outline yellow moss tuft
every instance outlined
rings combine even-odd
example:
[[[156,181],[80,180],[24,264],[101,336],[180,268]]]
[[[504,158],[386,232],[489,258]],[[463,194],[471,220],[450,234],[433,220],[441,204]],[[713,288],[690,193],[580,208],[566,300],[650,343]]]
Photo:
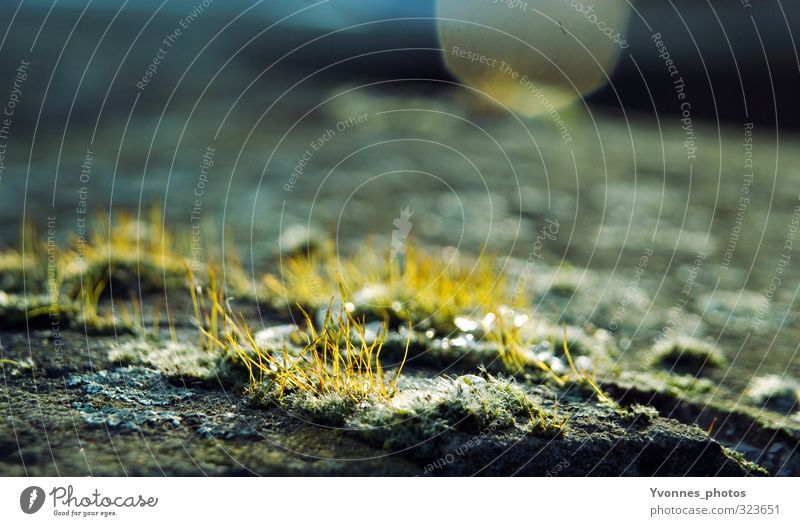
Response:
[[[535,341],[534,336],[529,336],[524,334],[525,322],[514,316],[501,315],[494,320],[490,329],[487,333],[487,338],[496,344],[499,358],[507,371],[513,374],[518,374],[522,372],[528,367],[533,367],[542,371],[560,386],[564,386],[566,382],[564,378],[555,373],[549,365],[535,356],[531,351]]]
[[[337,315],[329,308],[321,328],[315,329],[309,315],[305,315],[308,334],[308,342],[297,356],[291,356],[284,343],[283,349],[277,352],[259,347],[243,319],[227,318],[228,331],[224,336],[247,368],[253,389],[260,389],[266,385],[266,392],[281,398],[288,392],[297,392],[318,396],[334,394],[358,402],[371,398],[390,399],[397,391],[397,383],[407,357],[410,338],[407,342],[405,356],[394,374],[386,376],[380,361],[380,356],[388,328],[386,323],[374,337],[368,337],[365,321],[357,319],[344,308]]]
[[[338,257],[332,244],[328,243],[310,255],[293,256],[282,262],[280,275],[267,274],[262,281],[267,293],[273,297],[283,298],[287,304],[299,304],[306,310],[313,310],[324,305],[327,300],[338,292],[337,283],[342,283],[348,297],[357,299],[356,309],[379,318],[386,317],[437,327],[445,331],[453,330],[453,320],[460,315],[480,316],[490,312],[497,312],[500,307],[509,303],[507,277],[499,271],[499,264],[495,259],[485,257],[471,262],[455,254],[447,257],[440,253],[423,250],[411,244],[400,254],[393,255],[389,249],[379,250],[369,244],[352,257]],[[518,298],[517,303],[524,304],[525,298]]]
[[[58,262],[68,286],[67,293],[80,296],[79,288],[87,281],[91,289],[104,280],[121,283],[130,288],[151,291],[162,289],[166,286],[180,283],[183,272],[183,261],[190,253],[187,235],[184,242],[178,242],[175,234],[164,226],[160,208],[154,207],[141,218],[124,211],[112,215],[104,214],[98,215],[93,222],[88,239],[72,238],[69,250],[64,250]]]
[[[243,316],[225,303],[213,271],[209,271],[209,286],[204,290],[197,283],[191,270],[187,265],[187,273],[191,286],[191,294],[202,347],[212,351],[220,351],[239,361],[246,369],[251,391],[276,396],[280,399],[290,391],[319,397],[333,394],[359,402],[370,398],[389,399],[396,393],[398,380],[408,355],[411,330],[406,345],[405,354],[396,372],[386,376],[379,359],[388,329],[386,322],[374,336],[368,334],[365,320],[356,318],[347,308],[341,308],[337,314],[333,313],[332,302],[328,303],[325,319],[319,329],[315,328],[310,316],[301,309],[306,323],[306,343],[298,353],[290,353],[285,342],[280,350],[260,345]]]

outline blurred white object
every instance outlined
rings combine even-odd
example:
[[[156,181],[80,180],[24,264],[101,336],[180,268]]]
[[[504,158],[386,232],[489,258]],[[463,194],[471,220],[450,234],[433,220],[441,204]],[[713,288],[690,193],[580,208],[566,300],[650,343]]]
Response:
[[[447,67],[464,82],[520,113],[531,116],[543,113],[551,113],[602,86],[608,81],[620,55],[629,46],[625,36],[631,8],[627,0],[526,0],[437,0],[437,12],[440,38]]]

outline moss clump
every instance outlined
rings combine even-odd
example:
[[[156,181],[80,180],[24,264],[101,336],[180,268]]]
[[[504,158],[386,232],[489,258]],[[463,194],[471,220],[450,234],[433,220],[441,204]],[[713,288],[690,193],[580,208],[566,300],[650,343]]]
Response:
[[[24,295],[10,294],[0,291],[0,327],[8,329],[23,329],[27,326],[57,328],[63,330],[68,328],[94,336],[100,336],[124,334],[138,334],[142,330],[135,317],[112,317],[110,313],[98,314],[97,304],[89,302],[82,305],[79,301],[72,301],[62,297],[55,304],[49,295]]]
[[[470,434],[494,434],[500,432],[520,432],[548,438],[556,438],[564,433],[565,421],[552,409],[545,408],[540,401],[536,402],[520,387],[513,382],[497,378],[484,374],[483,376],[467,375],[455,378],[438,378],[431,380],[412,380],[392,400],[357,411],[347,421],[348,427],[360,430],[370,439],[389,449],[401,449],[415,446],[435,439],[447,431],[453,430]]]
[[[407,339],[403,359],[393,373],[385,374],[380,358],[388,328],[386,323],[374,330],[362,319],[355,318],[345,303],[336,307],[329,301],[319,328],[315,325],[309,314],[302,310],[305,321],[303,331],[293,326],[254,333],[241,313],[234,311],[229,302],[225,301],[214,272],[209,270],[209,287],[190,286],[190,292],[200,339],[199,346],[213,354],[221,355],[238,364],[242,372],[240,380],[248,383],[252,399],[284,398],[289,395],[302,395],[309,397],[337,396],[359,402],[373,398],[388,399],[394,395],[408,352],[411,337]],[[187,265],[186,272],[190,284],[196,284],[193,272]]]
[[[380,356],[388,327],[384,325],[375,336],[368,337],[366,323],[355,318],[345,309],[334,315],[329,308],[320,329],[315,328],[310,318],[306,315],[307,342],[295,357],[291,354],[286,343],[279,350],[259,345],[248,326],[241,317],[237,320],[224,309],[220,310],[225,328],[222,341],[226,343],[227,354],[235,354],[246,369],[251,388],[257,390],[262,388],[280,398],[295,391],[311,396],[336,395],[352,399],[357,402],[373,398],[389,399],[396,393],[398,380],[408,351],[408,342],[403,360],[394,374],[385,374],[380,360]]]
[[[21,252],[11,250],[0,252],[0,291],[27,293],[25,297],[5,294],[0,299],[0,324],[7,327],[23,326],[32,321],[46,323],[46,318],[58,315],[63,326],[95,335],[107,335],[140,332],[136,316],[115,317],[108,313],[99,314],[101,299],[107,296],[111,287],[118,295],[120,290],[126,290],[134,296],[141,292],[151,292],[171,286],[185,286],[184,255],[190,253],[187,242],[177,243],[175,233],[165,229],[158,209],[140,219],[128,213],[119,213],[112,216],[100,216],[94,221],[89,238],[73,238],[70,244],[62,246],[53,239],[40,240],[31,227],[27,227]],[[112,296],[111,301],[126,313],[128,304],[126,293],[124,302],[117,302]]]
[[[484,372],[483,376],[467,375],[454,378],[439,377],[434,379],[404,378],[397,394],[389,399],[374,396],[360,401],[336,393],[314,394],[306,392],[294,392],[282,398],[271,396],[263,391],[251,392],[252,400],[258,404],[276,405],[299,418],[309,420],[319,424],[340,427],[356,432],[362,439],[393,451],[412,449],[423,457],[436,451],[439,446],[446,443],[451,431],[485,438],[494,437],[499,433],[513,433],[551,439],[563,436],[566,419],[558,415],[557,410],[545,407],[541,400],[536,400],[514,382],[493,377]]]
[[[767,470],[755,463],[749,460],[741,453],[732,449],[722,446],[722,451],[725,456],[737,463],[752,475],[770,476],[770,474]]]
[[[305,392],[298,392],[292,393],[282,398],[278,398],[274,394],[264,390],[255,390],[251,388],[247,392],[255,406],[277,406],[295,417],[322,425],[328,426],[350,428],[349,420],[359,411],[372,406],[372,401],[357,402],[351,398],[342,396],[336,393],[328,393],[316,395]]]
[[[727,362],[719,349],[711,343],[693,338],[681,336],[675,338],[659,341],[652,347],[649,365],[655,365],[682,373],[698,375],[706,369],[719,368],[725,366]]]
[[[22,227],[21,238],[24,244],[17,250],[4,250],[0,252],[0,290],[13,293],[43,294],[47,293],[50,284],[48,279],[54,276],[48,274],[48,258],[50,254],[56,247],[52,245],[48,246],[48,242],[42,237],[32,225],[27,224]],[[56,275],[56,282],[60,283]]]
[[[497,312],[498,307],[508,302],[509,287],[506,275],[496,272],[500,264],[488,257],[472,262],[454,253],[446,254],[425,251],[409,243],[401,253],[393,254],[390,249],[380,250],[369,247],[350,257],[340,258],[331,242],[311,253],[284,258],[278,273],[264,276],[261,284],[273,307],[298,305],[310,312],[317,310],[342,293],[352,299],[352,309],[359,315],[366,315],[368,319],[387,319],[396,326],[412,320],[416,326],[431,327],[444,334],[457,329],[454,323],[455,318],[465,313],[481,316],[489,312]]]
[[[507,372],[516,375],[524,374],[526,379],[552,383],[562,388],[570,384],[595,395],[599,401],[612,405],[613,401],[599,388],[594,379],[598,372],[609,370],[613,362],[609,332],[598,330],[590,337],[581,329],[564,325],[559,328],[547,326],[513,309],[501,308],[499,315],[489,314],[483,321],[487,339],[492,343],[498,359]]]
[[[146,293],[162,291],[166,289],[178,289],[184,287],[185,276],[182,258],[172,257],[165,259],[151,255],[139,255],[133,247],[132,250],[116,252],[104,258],[97,256],[85,261],[73,261],[67,266],[64,275],[65,292],[71,296],[80,294],[82,279],[84,285],[98,283],[104,280],[111,282],[117,291],[122,290]]]
[[[29,356],[19,360],[13,360],[5,358],[0,358],[0,372],[14,376],[19,376],[28,375],[35,371],[37,367],[32,357]]]
[[[11,329],[25,328],[26,324],[39,325],[49,325],[54,318],[67,325],[73,316],[74,309],[68,306],[53,304],[50,297],[46,295],[27,295],[9,294],[0,290],[0,327]]]
[[[514,383],[486,375],[482,377],[467,375],[455,379],[441,378],[417,382],[416,387],[406,386],[391,402],[373,406],[366,410],[356,412],[346,422],[349,427],[360,430],[366,439],[392,451],[404,450],[413,447],[423,456],[436,450],[440,445],[448,443],[450,432],[459,432],[484,438],[495,437],[502,432],[526,434],[549,439],[564,435],[565,420],[552,410],[533,400],[527,393]]]
[[[160,210],[154,207],[150,213],[138,218],[129,213],[120,212],[112,216],[100,216],[94,221],[88,241],[83,243],[73,240],[73,245],[70,249],[62,251],[59,262],[65,293],[71,297],[80,296],[85,288],[92,288],[103,282],[110,282],[114,287],[143,292],[153,292],[169,287],[183,287],[185,283],[184,259],[190,252],[185,244],[181,246],[173,232],[164,228]]]
[[[800,405],[800,383],[792,379],[776,375],[768,375],[760,377],[755,377],[745,391],[748,400],[754,405],[785,414],[789,414],[796,410]]]
[[[42,274],[43,267],[39,264],[39,260],[35,255],[26,253],[26,257],[24,261],[22,255],[15,251],[5,251],[0,253],[0,290],[10,292],[21,292],[24,290],[35,293],[44,293],[46,290],[46,279]]]
[[[717,384],[708,379],[695,377],[691,375],[679,375],[671,374],[665,371],[640,372],[632,371],[624,371],[614,378],[613,383],[619,389],[661,393],[676,398],[690,397],[695,398],[713,393],[718,388]]]
[[[631,427],[646,427],[659,417],[659,413],[655,408],[638,404],[634,404],[627,407],[616,407],[615,411],[617,415],[623,423]]]

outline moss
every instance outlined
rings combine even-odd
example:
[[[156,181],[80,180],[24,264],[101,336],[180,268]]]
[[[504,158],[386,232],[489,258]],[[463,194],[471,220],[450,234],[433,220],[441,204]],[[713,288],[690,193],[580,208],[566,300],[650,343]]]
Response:
[[[160,217],[142,224],[127,219],[106,237],[93,237],[82,259],[74,249],[59,253],[59,280],[64,279],[59,302],[67,328],[107,335],[129,330],[141,337],[115,344],[108,358],[136,367],[79,378],[72,386],[84,388],[87,397],[102,396],[93,406],[80,406],[87,421],[105,423],[154,416],[130,411],[128,405],[173,404],[155,397],[161,391],[173,392],[168,382],[177,378],[208,382],[220,379],[227,385],[244,388],[252,407],[271,407],[270,413],[243,408],[248,415],[284,415],[348,430],[340,434],[395,451],[414,447],[413,456],[452,450],[452,444],[475,440],[487,442],[473,451],[476,465],[521,442],[523,449],[511,453],[528,461],[548,444],[554,444],[560,458],[574,445],[588,443],[601,458],[607,457],[607,444],[627,440],[639,451],[642,443],[679,443],[685,436],[706,447],[710,438],[657,418],[654,408],[634,405],[622,408],[611,402],[592,379],[600,371],[610,371],[620,353],[608,331],[563,326],[532,317],[530,311],[506,306],[506,281],[498,279],[494,260],[471,262],[411,248],[396,259],[369,249],[334,262],[326,245],[311,251],[310,263],[303,251],[291,254],[280,284],[266,277],[261,283],[274,299],[315,309],[300,325],[273,327],[252,334],[243,317],[231,308],[210,270],[207,282],[188,276],[200,342],[148,340],[139,323],[141,310],[113,319],[105,284],[144,292],[188,285],[183,260],[171,233],[159,232]],[[659,364],[693,372],[725,364],[716,348],[699,340],[683,339],[663,343],[652,352]],[[627,376],[631,384],[695,402],[717,389],[709,380],[660,372]],[[561,415],[548,386],[521,384],[487,374],[429,378],[401,377],[402,364],[408,354],[417,366],[424,364],[480,372],[483,365],[507,370],[538,383],[551,382],[560,395]],[[23,298],[0,293],[0,312],[21,325],[32,317],[48,323],[49,296],[37,296],[25,307]],[[198,424],[202,436],[238,436],[225,419],[216,425]],[[492,340],[493,321],[508,320],[517,332]],[[237,290],[251,284],[237,266],[230,277],[226,266],[225,284],[235,281]],[[325,317],[332,297],[338,298],[348,316]],[[657,433],[673,426],[670,436],[678,442],[669,442]],[[8,257],[7,267],[21,269],[21,260]],[[280,416],[280,424],[297,425],[292,418]],[[771,404],[779,397],[770,395],[763,399]],[[514,350],[505,356],[501,344]],[[607,403],[593,403],[589,394]],[[407,328],[410,319],[418,330]],[[230,399],[221,402],[229,411]]]
[[[4,250],[0,252],[0,290],[13,293],[44,294],[48,291],[48,248],[47,241],[30,225],[23,225],[21,238],[24,242],[24,246],[19,247],[19,250]]]
[[[0,290],[15,293],[26,291],[36,293],[44,293],[46,290],[46,278],[43,274],[41,266],[38,263],[36,258],[28,256],[24,263],[21,255],[15,251],[5,251],[0,253]]]
[[[800,405],[800,383],[792,379],[776,375],[768,375],[755,378],[751,381],[745,392],[748,400],[754,405],[785,414],[789,414],[796,410]]]
[[[138,293],[158,292],[167,289],[184,289],[186,284],[183,259],[176,256],[161,257],[148,254],[137,254],[134,247],[133,251],[115,251],[110,254],[101,255],[82,261],[75,260],[67,264],[63,277],[65,293],[71,297],[79,295],[82,288],[104,281],[110,282],[117,293],[121,290]]]
[[[484,374],[483,376],[467,375],[455,378],[439,378],[431,380],[417,380],[400,391],[397,396],[388,402],[374,405],[367,410],[355,413],[347,422],[350,427],[361,430],[371,439],[380,442],[389,449],[411,447],[436,438],[446,431],[455,430],[473,435],[516,431],[550,438],[562,435],[564,428],[564,420],[530,396],[516,383]]]
[[[732,415],[747,422],[747,427],[755,426],[762,430],[778,434],[796,444],[800,439],[800,421],[789,415],[763,408],[758,408],[739,402],[716,398],[710,399],[699,399],[705,407],[722,415]]]
[[[99,316],[89,315],[87,316],[79,311],[70,321],[70,327],[91,336],[137,335],[142,332],[141,327],[135,322],[131,320],[125,320],[108,316]]]
[[[770,474],[767,470],[755,463],[747,459],[744,455],[737,451],[723,446],[722,451],[724,455],[740,465],[743,468],[751,475],[756,475],[769,476]]]
[[[556,372],[563,373],[569,372],[569,361],[564,350],[564,341],[578,372],[584,372],[595,375],[608,373],[617,361],[619,351],[610,333],[604,330],[597,330],[590,332],[584,329],[568,325],[564,327],[553,327],[547,331],[551,336],[543,340],[538,346],[538,352],[540,359],[548,361]]]
[[[19,360],[13,360],[4,358],[0,358],[0,371],[6,374],[10,374],[12,376],[18,376],[29,375],[32,371],[36,370],[36,364],[32,358],[29,356]]]
[[[372,319],[388,320],[394,328],[412,320],[415,326],[434,329],[442,335],[457,330],[454,320],[465,313],[482,315],[489,312],[496,312],[501,305],[509,303],[507,277],[497,271],[499,264],[490,257],[471,262],[463,256],[426,251],[409,243],[401,254],[392,255],[391,249],[381,250],[369,246],[350,257],[340,257],[332,243],[329,241],[311,254],[285,258],[276,274],[265,275],[261,280],[264,296],[272,307],[299,304],[304,310],[315,311],[323,307],[333,298],[347,297],[354,312]]]
[[[689,375],[678,376],[659,371],[654,373],[634,372],[621,373],[617,378],[608,380],[604,385],[621,399],[631,401],[638,400],[655,406],[662,413],[687,424],[703,422],[703,426],[710,429],[716,422],[720,425],[714,435],[732,443],[741,444],[749,450],[760,451],[759,461],[777,472],[787,469],[785,451],[792,451],[800,439],[800,422],[793,417],[737,400],[734,394],[706,379],[699,379]]]
[[[570,268],[568,268],[564,265],[556,274],[552,279],[547,290],[547,294],[553,294],[568,297],[572,296],[578,292],[580,282],[584,279],[583,273]]]
[[[719,368],[725,366],[727,362],[719,349],[714,345],[708,342],[694,338],[681,336],[675,338],[659,341],[652,347],[648,361],[648,365],[655,365],[682,373],[698,375],[706,369]]]
[[[675,398],[690,397],[696,397],[712,393],[718,388],[717,384],[707,379],[695,377],[691,375],[677,375],[662,371],[639,372],[635,371],[623,371],[616,376],[612,382],[619,389],[661,393]]]
[[[649,425],[659,417],[659,413],[655,408],[638,404],[634,404],[627,407],[616,407],[615,412],[624,425],[635,427],[645,427]]]
[[[27,295],[10,294],[0,291],[0,327],[11,329],[25,328],[28,324],[35,325],[50,325],[52,313],[64,326],[69,322],[75,310],[69,305],[53,305],[49,296],[45,295]]]
[[[464,431],[475,432],[513,428],[518,425],[526,426],[532,418],[532,414],[538,410],[525,392],[513,382],[497,379],[488,375],[484,377],[472,375],[465,375],[452,380],[441,380],[439,386],[435,387],[433,399],[426,397],[412,401],[413,412],[418,415],[431,415],[435,418],[441,418]]]
[[[260,406],[268,406],[277,405],[293,416],[319,424],[336,427],[348,427],[348,420],[360,408],[368,407],[369,403],[357,402],[351,398],[342,396],[336,393],[330,393],[319,395],[315,395],[308,393],[293,393],[282,398],[277,398],[264,391],[259,391],[253,399]]]
[[[296,417],[324,425],[340,427],[357,432],[361,438],[390,450],[401,450],[418,446],[423,455],[438,445],[449,432],[459,432],[471,435],[494,436],[499,433],[520,433],[545,438],[554,438],[564,435],[565,419],[526,392],[514,382],[485,375],[466,375],[455,378],[405,379],[399,392],[391,399],[376,397],[359,401],[336,393],[316,394],[297,392],[281,397],[263,390],[251,390],[247,393],[254,405],[264,407],[278,406]]]
[[[136,317],[124,319],[112,317],[110,311],[102,316],[97,314],[97,306],[92,300],[82,305],[80,301],[73,301],[60,294],[55,303],[50,295],[41,294],[17,295],[0,291],[0,327],[11,329],[20,329],[29,326],[45,326],[52,327],[55,322],[63,329],[70,328],[92,336],[97,336],[141,333],[141,328]]]
[[[99,316],[90,307],[85,313],[80,303],[60,296],[58,302],[54,303],[49,295],[26,295],[8,294],[0,290],[0,327],[11,329],[19,329],[28,326],[40,327],[44,326],[53,327],[54,322],[58,324],[61,330],[69,328],[93,336],[97,336],[138,333],[140,329],[134,321],[117,318],[113,318],[109,315]]]
[[[676,375],[667,373],[657,375],[657,377],[663,379],[668,388],[680,391],[684,393],[701,394],[709,394],[714,392],[719,387],[716,383],[707,379],[699,379],[689,375]]]

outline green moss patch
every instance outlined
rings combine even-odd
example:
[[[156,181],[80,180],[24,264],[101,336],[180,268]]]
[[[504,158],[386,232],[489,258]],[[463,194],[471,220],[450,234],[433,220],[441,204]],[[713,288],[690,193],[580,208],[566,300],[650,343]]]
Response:
[[[745,393],[748,399],[753,405],[785,414],[790,414],[800,408],[800,383],[793,379],[776,375],[767,375],[752,379]]]
[[[420,445],[422,453],[444,440],[451,431],[475,435],[519,434],[556,439],[565,433],[565,418],[557,413],[551,405],[530,394],[515,382],[485,375],[466,375],[454,378],[440,377],[433,379],[405,378],[397,394],[389,400],[372,400],[359,402],[333,395],[315,396],[299,393],[271,400],[296,416],[326,425],[333,425],[357,432],[365,440],[390,450],[402,450]],[[267,393],[258,393],[257,400],[263,402],[270,399]]]
[[[657,342],[652,348],[649,364],[672,370],[681,373],[698,375],[708,369],[720,368],[726,366],[727,362],[722,353],[714,344],[694,338],[682,336]]]

